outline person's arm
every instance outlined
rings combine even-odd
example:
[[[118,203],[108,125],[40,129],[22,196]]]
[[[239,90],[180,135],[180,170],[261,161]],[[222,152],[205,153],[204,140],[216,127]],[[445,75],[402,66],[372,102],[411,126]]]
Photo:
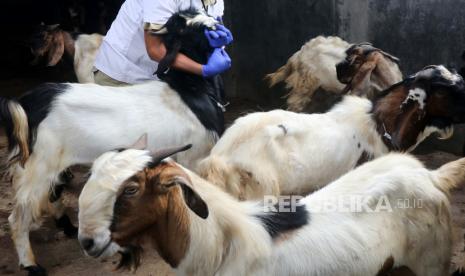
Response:
[[[159,36],[152,35],[146,31],[144,33],[145,41],[147,52],[150,58],[155,61],[159,62],[165,55],[167,51],[164,44]],[[172,65],[171,66],[176,69],[184,71],[201,76],[202,74],[202,65],[194,61],[188,57],[183,54],[179,53],[176,57]]]

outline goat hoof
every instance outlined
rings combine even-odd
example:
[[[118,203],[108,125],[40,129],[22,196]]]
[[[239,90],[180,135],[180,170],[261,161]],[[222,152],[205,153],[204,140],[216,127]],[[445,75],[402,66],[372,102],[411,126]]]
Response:
[[[28,276],[47,276],[47,273],[45,269],[39,265],[38,264],[34,266],[32,266],[24,267],[24,270],[28,271]]]
[[[63,215],[60,219],[56,220],[56,224],[57,228],[62,229],[65,235],[70,238],[76,238],[78,233],[78,228],[74,226],[71,222],[70,218],[66,215]]]

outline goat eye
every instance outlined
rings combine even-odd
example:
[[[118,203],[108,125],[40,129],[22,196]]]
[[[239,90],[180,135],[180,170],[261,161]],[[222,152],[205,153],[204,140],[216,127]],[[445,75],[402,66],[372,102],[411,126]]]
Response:
[[[125,194],[123,195],[130,196],[131,196],[138,192],[139,188],[137,187],[131,186],[133,187],[129,187],[125,188],[123,193]]]

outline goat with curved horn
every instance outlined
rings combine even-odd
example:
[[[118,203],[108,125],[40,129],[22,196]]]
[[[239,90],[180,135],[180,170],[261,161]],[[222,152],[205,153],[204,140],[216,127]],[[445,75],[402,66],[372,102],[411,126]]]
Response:
[[[288,110],[301,113],[310,103],[314,94],[318,89],[337,94],[346,94],[349,90],[353,94],[370,98],[391,85],[402,80],[402,74],[398,65],[399,60],[393,56],[373,46],[367,42],[352,45],[338,37],[328,37],[318,36],[308,42],[288,60],[286,64],[273,73],[266,76],[271,86],[284,81],[289,92],[287,99]]]

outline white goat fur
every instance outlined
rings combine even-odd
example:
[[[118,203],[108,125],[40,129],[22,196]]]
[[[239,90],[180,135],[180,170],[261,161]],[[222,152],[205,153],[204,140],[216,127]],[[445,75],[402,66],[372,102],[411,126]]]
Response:
[[[191,185],[206,203],[210,214],[205,221],[188,210],[190,225],[190,243],[185,256],[175,271],[180,275],[356,275],[376,275],[388,258],[393,257],[394,267],[407,266],[417,275],[431,276],[444,275],[448,272],[452,246],[451,233],[450,206],[447,194],[450,189],[464,180],[465,159],[450,163],[435,171],[429,171],[416,159],[408,155],[391,154],[360,166],[322,189],[308,196],[302,200],[310,214],[309,223],[301,228],[284,235],[283,239],[272,240],[257,216],[263,213],[263,205],[251,202],[239,202],[189,170],[184,169],[191,179]],[[322,211],[327,202],[342,198],[346,207],[351,197],[362,197],[369,200],[367,205],[373,210],[381,200],[387,206],[392,207],[392,211],[368,212],[348,212]],[[102,186],[98,178],[87,183],[80,199],[80,210],[92,210],[90,205],[109,206],[111,214],[115,196],[111,202],[93,200],[99,194],[117,193]],[[111,215],[88,212],[86,217],[80,215],[80,227],[94,231],[92,238],[103,234],[108,237],[95,241],[105,245],[110,237],[108,229]],[[123,153],[126,157],[136,158],[134,164],[147,164],[147,159],[143,155]],[[406,208],[396,205],[400,202],[419,202],[421,199],[422,207]],[[113,242],[104,255],[113,255],[120,247]],[[121,170],[110,172],[119,186],[123,182],[117,176]],[[142,166],[134,165],[134,174]],[[108,221],[105,231],[100,225]],[[131,174],[123,170],[126,176]]]
[[[145,133],[149,134],[148,149],[155,149],[189,143],[194,143],[193,149],[177,155],[177,161],[192,168],[198,160],[205,157],[217,139],[217,135],[207,130],[181,99],[176,91],[172,90],[167,84],[157,81],[152,81],[148,83],[125,87],[109,87],[92,84],[70,84],[66,91],[56,97],[52,105],[50,112],[38,127],[36,141],[32,152],[23,169],[19,164],[12,166],[13,184],[16,190],[16,206],[9,219],[20,260],[23,266],[35,265],[28,237],[32,222],[40,222],[41,215],[54,210],[49,210],[48,193],[62,171],[72,165],[79,164],[90,164],[101,154],[109,150],[130,145],[141,135]],[[62,214],[55,214],[58,219]]]
[[[237,198],[244,199],[260,198],[264,195],[305,195],[326,185],[355,167],[363,154],[369,157],[376,158],[390,152],[376,129],[376,124],[371,113],[372,104],[369,100],[353,96],[346,96],[343,101],[324,114],[302,114],[280,110],[253,113],[238,119],[225,133],[213,148],[209,156],[200,162],[198,171],[201,176],[218,185]],[[447,134],[437,129],[428,128],[418,136],[418,144],[433,132],[439,132],[443,137]]]
[[[302,111],[305,106],[310,102],[313,95],[318,88],[321,88],[328,92],[339,93],[344,89],[345,85],[338,81],[336,71],[336,64],[345,59],[346,55],[345,51],[349,48],[350,44],[338,37],[334,36],[325,37],[319,36],[303,45],[301,49],[292,55],[284,66],[278,69],[278,71],[268,76],[272,85],[282,81],[286,82],[286,88],[290,89],[289,96],[287,102],[290,110],[297,111]]]
[[[93,69],[94,64],[98,50],[102,42],[104,36],[97,34],[80,34],[77,38],[74,44],[75,49],[74,60],[74,70],[79,83],[95,83]]]

